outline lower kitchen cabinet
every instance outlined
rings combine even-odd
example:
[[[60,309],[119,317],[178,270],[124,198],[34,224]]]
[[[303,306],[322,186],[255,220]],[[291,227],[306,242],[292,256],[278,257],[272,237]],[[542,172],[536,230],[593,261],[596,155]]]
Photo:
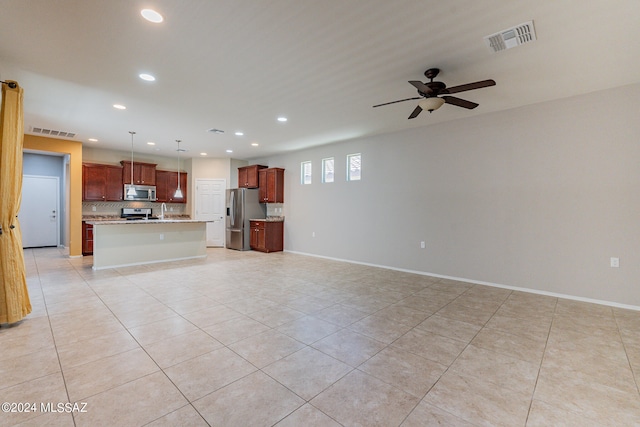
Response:
[[[83,220],[82,225],[82,255],[93,255],[93,225],[87,224]]]
[[[250,246],[253,250],[265,252],[270,252],[283,251],[283,221],[250,221]]]

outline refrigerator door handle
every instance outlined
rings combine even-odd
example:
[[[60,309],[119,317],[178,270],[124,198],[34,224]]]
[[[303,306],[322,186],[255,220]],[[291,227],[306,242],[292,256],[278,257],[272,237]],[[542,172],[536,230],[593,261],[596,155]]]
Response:
[[[230,195],[231,216],[231,227],[234,228],[235,226],[235,192],[232,191]]]

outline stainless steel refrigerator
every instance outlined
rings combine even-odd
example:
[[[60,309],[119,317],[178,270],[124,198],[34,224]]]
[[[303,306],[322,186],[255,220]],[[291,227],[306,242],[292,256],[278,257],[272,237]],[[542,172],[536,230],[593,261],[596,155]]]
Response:
[[[266,218],[266,209],[265,205],[259,203],[258,193],[258,189],[237,188],[239,189],[226,189],[226,248],[238,250],[249,250],[250,234],[250,219],[262,219]]]

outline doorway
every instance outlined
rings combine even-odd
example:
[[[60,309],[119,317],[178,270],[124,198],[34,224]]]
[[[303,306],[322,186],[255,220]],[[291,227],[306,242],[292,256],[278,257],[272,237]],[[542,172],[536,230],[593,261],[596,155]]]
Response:
[[[226,179],[196,179],[195,220],[207,221],[206,228],[206,241],[207,247],[224,247],[225,229],[224,215],[225,211],[225,201]]]
[[[24,175],[23,178],[21,207],[18,216],[21,228],[23,248],[59,246],[60,242],[60,196],[59,191],[60,185],[58,177],[44,176]]]

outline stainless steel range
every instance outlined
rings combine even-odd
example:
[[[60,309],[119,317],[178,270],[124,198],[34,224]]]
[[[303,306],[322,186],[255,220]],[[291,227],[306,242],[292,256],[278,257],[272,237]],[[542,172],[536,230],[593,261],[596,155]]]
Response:
[[[122,208],[121,213],[121,218],[128,220],[136,220],[153,219],[157,219],[152,216],[152,208]]]

